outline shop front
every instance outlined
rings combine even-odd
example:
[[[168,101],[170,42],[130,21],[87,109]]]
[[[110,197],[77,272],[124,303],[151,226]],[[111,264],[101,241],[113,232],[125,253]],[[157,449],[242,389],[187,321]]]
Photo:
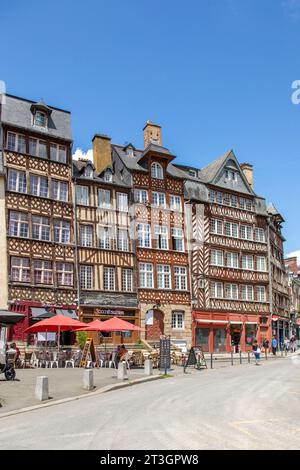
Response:
[[[137,309],[106,308],[82,306],[80,309],[80,321],[87,323],[96,320],[104,321],[114,317],[119,317],[126,321],[139,327],[139,313]],[[128,343],[133,344],[137,342],[140,334],[139,331],[129,331],[127,332],[122,332],[100,333],[94,332],[89,334],[93,339],[96,344],[111,344]]]
[[[216,313],[201,312],[193,311],[193,345],[202,348],[203,352],[218,353],[228,353],[232,351],[236,353],[250,351],[255,339],[262,344],[264,339],[270,340],[269,322],[259,315],[249,315],[251,314],[240,315],[225,313],[222,314]]]

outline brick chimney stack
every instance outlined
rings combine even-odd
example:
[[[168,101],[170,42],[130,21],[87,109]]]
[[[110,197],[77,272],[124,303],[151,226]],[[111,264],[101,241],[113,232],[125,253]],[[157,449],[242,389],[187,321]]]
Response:
[[[247,181],[251,188],[253,188],[253,165],[252,165],[248,163],[241,163],[240,166],[247,180]]]
[[[144,137],[144,148],[149,147],[147,146],[151,143],[161,146],[162,146],[162,139],[161,126],[154,124],[149,119],[143,129]]]
[[[92,140],[93,144],[93,161],[95,168],[98,173],[102,172],[107,167],[112,165],[111,144],[111,139],[107,135],[99,134],[95,134]]]

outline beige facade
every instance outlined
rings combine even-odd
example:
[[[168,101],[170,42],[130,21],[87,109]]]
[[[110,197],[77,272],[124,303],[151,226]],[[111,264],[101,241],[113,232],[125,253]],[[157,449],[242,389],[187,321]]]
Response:
[[[7,309],[8,305],[8,280],[7,257],[7,249],[6,226],[6,219],[5,196],[5,181],[3,176],[0,176],[0,257],[1,261],[0,280],[1,289],[0,290],[0,309]]]

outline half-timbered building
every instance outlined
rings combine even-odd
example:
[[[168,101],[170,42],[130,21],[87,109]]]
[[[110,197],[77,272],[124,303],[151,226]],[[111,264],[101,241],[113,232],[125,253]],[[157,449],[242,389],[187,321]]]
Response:
[[[232,150],[201,170],[194,168],[179,166],[188,176],[185,184],[186,210],[186,225],[189,229],[188,237],[191,271],[192,269],[193,343],[202,346],[204,351],[229,352],[233,345],[236,351],[250,349],[255,337],[260,341],[270,336],[269,293],[267,226],[267,214],[265,201],[256,195],[252,187],[252,166],[247,164],[240,165]]]
[[[49,313],[59,311],[75,317],[75,303],[76,294],[75,285],[72,191],[71,180],[71,151],[72,139],[69,112],[49,106],[42,102],[35,102],[13,96],[6,95],[1,107],[1,142],[0,146],[2,167],[1,190],[1,281],[1,305],[12,310],[22,312],[26,315],[25,320],[18,325],[17,339],[24,339],[24,329],[32,319],[45,318]]]
[[[75,208],[77,232],[78,288],[78,301],[83,322],[88,322],[96,319],[105,320],[113,316],[121,316],[125,320],[138,325],[139,321],[137,290],[136,268],[134,250],[134,244],[129,233],[129,212],[130,186],[122,176],[121,172],[116,171],[111,156],[112,150],[110,140],[106,135],[94,135],[93,146],[94,163],[87,160],[74,161],[74,171],[73,176],[75,191]],[[127,342],[134,343],[137,339],[137,332],[124,333]],[[107,341],[121,341],[116,332]]]

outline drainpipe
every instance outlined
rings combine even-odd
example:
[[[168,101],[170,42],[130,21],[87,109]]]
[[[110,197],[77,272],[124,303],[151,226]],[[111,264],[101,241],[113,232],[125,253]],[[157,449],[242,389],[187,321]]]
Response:
[[[272,273],[271,254],[270,233],[270,225],[271,221],[270,217],[267,217],[267,236],[268,256],[268,261],[269,281],[269,301],[270,317],[271,337],[271,342],[272,340],[273,333],[272,326],[272,320],[273,308],[272,287]]]

